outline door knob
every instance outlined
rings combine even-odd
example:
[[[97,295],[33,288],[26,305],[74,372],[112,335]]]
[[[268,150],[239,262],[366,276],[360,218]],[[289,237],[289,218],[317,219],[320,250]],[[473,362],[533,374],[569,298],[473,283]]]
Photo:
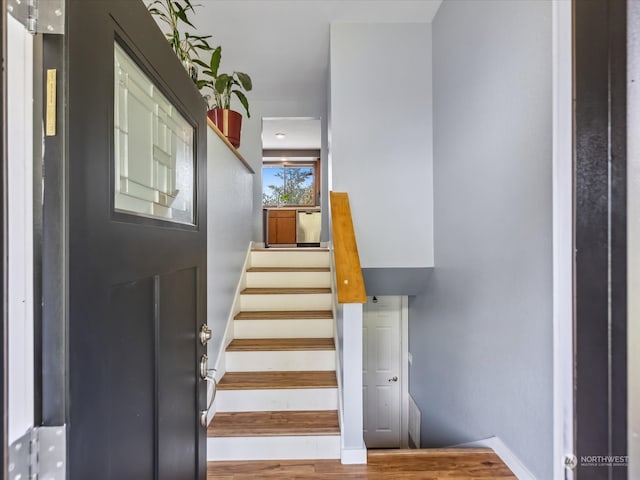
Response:
[[[211,382],[213,385],[213,394],[205,410],[201,410],[199,414],[200,425],[206,428],[207,426],[208,413],[213,403],[215,397],[217,384],[214,377],[209,375],[208,362],[208,357],[205,353],[201,357],[199,367],[199,372],[201,379],[207,382]],[[215,372],[215,369],[211,370]]]
[[[388,382],[397,382],[398,380],[398,376],[394,376],[394,377],[388,379]]]
[[[199,414],[200,425],[205,428],[207,427],[208,414],[214,402],[216,396],[217,390],[217,383],[214,376],[210,376],[206,375],[205,381],[211,383],[213,387],[213,391],[211,397],[205,410],[201,410]]]
[[[204,324],[201,327],[200,331],[199,336],[200,343],[204,346],[212,337],[212,331],[208,325]]]

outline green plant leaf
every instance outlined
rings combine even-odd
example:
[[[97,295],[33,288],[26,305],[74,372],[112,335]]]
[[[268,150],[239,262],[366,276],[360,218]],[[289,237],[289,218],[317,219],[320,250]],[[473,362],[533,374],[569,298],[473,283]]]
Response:
[[[176,11],[176,16],[185,23],[193,28],[195,28],[188,18],[186,13],[186,9],[181,6],[176,2],[176,6],[178,7]]]
[[[216,78],[215,83],[215,89],[218,93],[222,95],[228,88],[228,84],[230,83],[231,78],[229,75],[225,74],[221,74]]]
[[[235,72],[235,74],[240,82],[240,83],[242,87],[245,91],[251,91],[252,89],[252,81],[250,77],[250,76],[245,73],[241,72]]]
[[[207,80],[197,80],[196,83],[197,88],[200,90],[206,87],[210,86],[211,82]]]
[[[206,73],[206,71],[208,71],[209,67],[209,65],[198,58],[194,58],[193,60],[193,64],[194,63],[206,69],[208,70],[204,70],[203,69],[202,73]]]
[[[237,90],[233,90],[232,93],[235,94],[245,109],[248,118],[250,118],[250,114],[248,101],[246,97],[241,91]]]
[[[185,1],[185,5],[184,10],[189,10],[193,12],[195,12],[194,5],[192,5],[190,0],[183,0]],[[199,4],[198,6],[200,6]]]
[[[217,77],[218,75],[218,71],[221,59],[222,49],[221,45],[215,48],[215,49],[211,55],[210,63],[209,67],[213,73],[212,77]]]

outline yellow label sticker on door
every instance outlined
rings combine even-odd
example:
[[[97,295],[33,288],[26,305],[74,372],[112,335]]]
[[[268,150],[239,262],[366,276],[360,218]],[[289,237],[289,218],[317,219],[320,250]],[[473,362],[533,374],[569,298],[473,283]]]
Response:
[[[46,125],[45,132],[46,136],[56,136],[56,111],[57,69],[47,69],[46,109]]]

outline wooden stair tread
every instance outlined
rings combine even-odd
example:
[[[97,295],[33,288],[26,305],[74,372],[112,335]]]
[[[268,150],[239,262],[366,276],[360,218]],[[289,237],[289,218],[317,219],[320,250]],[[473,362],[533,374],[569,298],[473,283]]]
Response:
[[[312,350],[316,351],[325,350],[335,350],[334,338],[276,338],[274,339],[233,339],[225,351],[230,352],[267,351],[307,351]]]
[[[336,435],[340,434],[337,411],[333,410],[326,411],[282,411],[260,412],[217,412],[207,430],[207,436],[212,437],[238,437],[267,436],[295,436]]]
[[[311,272],[330,272],[330,267],[252,267],[247,269],[247,272],[252,273],[265,273],[269,272],[280,273],[297,273],[302,272],[306,273]]]
[[[320,388],[337,388],[337,381],[335,371],[270,371],[268,372],[227,372],[222,378],[217,386],[217,390],[248,390],[281,389]]]
[[[283,294],[331,294],[331,288],[245,288],[240,294],[247,295],[256,295],[258,294],[267,295],[276,294],[274,295]]]
[[[329,252],[329,247],[272,247],[266,248],[252,248],[252,252]]]
[[[333,317],[333,312],[329,310],[323,311],[300,311],[293,310],[289,311],[243,311],[238,313],[234,318],[236,320],[291,320],[332,319]]]

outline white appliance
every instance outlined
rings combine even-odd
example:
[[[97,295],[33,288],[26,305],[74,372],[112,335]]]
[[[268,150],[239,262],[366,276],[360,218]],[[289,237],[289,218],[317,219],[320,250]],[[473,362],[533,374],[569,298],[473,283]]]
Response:
[[[321,219],[321,212],[317,210],[298,210],[297,214],[296,231],[296,240],[298,244],[311,243],[320,243]]]

